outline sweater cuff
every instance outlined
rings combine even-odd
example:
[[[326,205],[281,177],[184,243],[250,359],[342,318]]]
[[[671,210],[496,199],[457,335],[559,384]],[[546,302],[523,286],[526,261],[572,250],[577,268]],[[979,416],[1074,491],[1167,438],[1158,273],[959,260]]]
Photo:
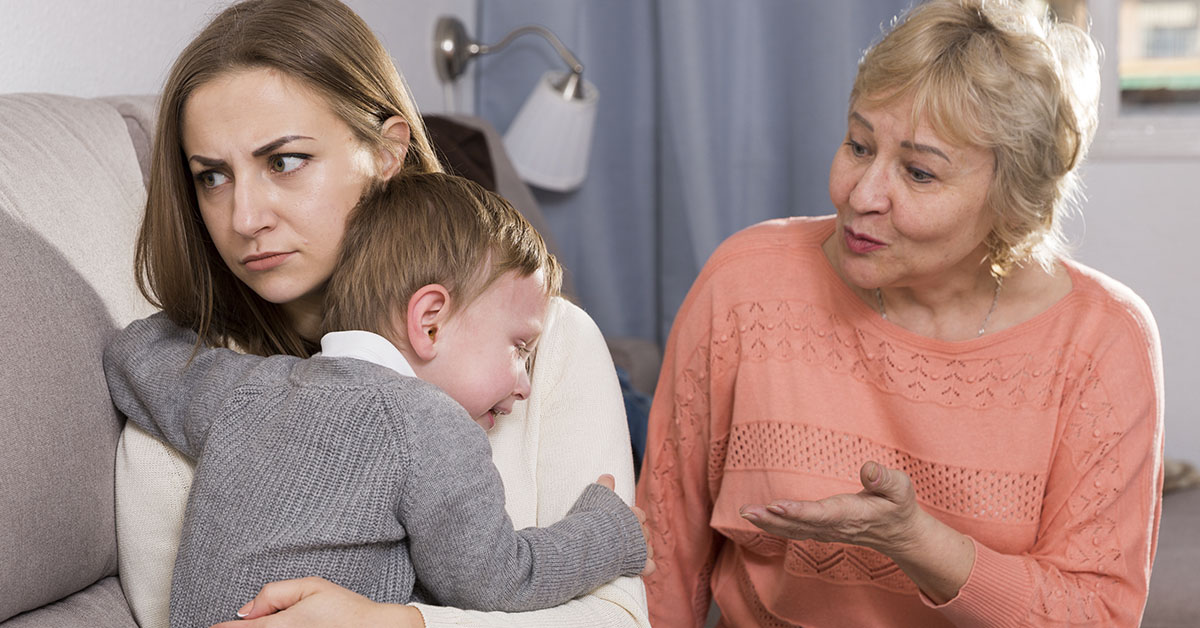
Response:
[[[613,548],[621,553],[620,567],[622,575],[638,575],[645,566],[647,558],[647,549],[640,522],[629,506],[613,491],[594,482],[586,488],[567,514],[590,512],[605,515],[608,522],[602,529],[602,533],[611,536],[620,543]]]
[[[936,605],[922,593],[920,597],[926,606],[939,610],[946,618],[959,627],[1019,625],[1020,618],[1013,613],[1022,613],[1022,609],[1027,609],[1033,586],[1032,580],[1025,558],[999,553],[970,538],[975,547],[975,562],[966,582],[954,598],[942,605]]]

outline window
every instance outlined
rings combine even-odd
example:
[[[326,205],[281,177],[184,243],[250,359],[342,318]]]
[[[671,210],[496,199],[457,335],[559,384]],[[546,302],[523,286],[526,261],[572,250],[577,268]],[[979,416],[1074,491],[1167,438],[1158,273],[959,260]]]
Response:
[[[1092,152],[1098,157],[1200,157],[1200,0],[1026,0],[1046,6],[1062,20],[1091,25],[1091,33],[1103,48],[1100,126]]]

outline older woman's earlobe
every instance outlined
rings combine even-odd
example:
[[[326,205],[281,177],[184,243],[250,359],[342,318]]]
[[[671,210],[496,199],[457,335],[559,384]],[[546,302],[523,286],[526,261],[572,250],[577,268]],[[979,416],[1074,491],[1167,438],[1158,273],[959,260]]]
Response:
[[[396,115],[388,118],[383,123],[380,131],[385,144],[378,149],[378,173],[381,178],[388,179],[400,172],[403,166],[411,140],[411,134],[409,124],[403,117]]]

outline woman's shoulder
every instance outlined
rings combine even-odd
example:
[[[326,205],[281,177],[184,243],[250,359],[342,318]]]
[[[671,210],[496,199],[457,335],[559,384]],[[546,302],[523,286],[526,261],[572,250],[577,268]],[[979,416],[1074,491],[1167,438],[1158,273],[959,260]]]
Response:
[[[1110,324],[1120,322],[1130,325],[1151,344],[1158,345],[1158,330],[1152,312],[1144,300],[1129,287],[1120,281],[1094,268],[1073,260],[1062,260],[1072,280],[1072,296],[1080,306],[1093,315],[1098,324]]]

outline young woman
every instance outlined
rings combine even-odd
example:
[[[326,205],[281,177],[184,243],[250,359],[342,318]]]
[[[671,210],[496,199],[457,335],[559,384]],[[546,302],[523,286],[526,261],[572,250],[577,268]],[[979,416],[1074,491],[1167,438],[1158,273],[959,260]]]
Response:
[[[368,186],[399,173],[441,170],[414,105],[388,55],[360,18],[337,0],[252,0],[232,5],[216,17],[179,56],[162,94],[146,210],[135,259],[142,292],[177,324],[194,329],[206,345],[235,347],[251,353],[307,356],[316,350],[326,282],[332,271],[348,213]],[[545,525],[562,517],[586,485],[605,472],[617,475],[617,490],[628,500],[632,493],[632,468],[618,385],[600,334],[585,313],[559,298],[552,303],[532,375],[532,395],[489,435],[496,464],[504,479],[508,511],[516,526]],[[162,526],[163,516],[177,522],[186,476],[163,497],[164,478],[156,466],[171,458],[132,428],[125,436],[118,477],[123,579],[131,580],[130,597],[141,625],[165,625],[165,586],[147,583],[163,581],[163,564],[174,552],[146,555],[137,539],[146,524]],[[341,624],[361,611],[342,611],[345,599],[391,619],[390,625],[647,625],[641,580],[623,578],[557,608],[517,615],[473,613],[444,607],[375,605],[324,582],[315,583],[325,593],[292,614],[312,607],[339,613]],[[271,508],[270,495],[262,495],[262,508]]]

